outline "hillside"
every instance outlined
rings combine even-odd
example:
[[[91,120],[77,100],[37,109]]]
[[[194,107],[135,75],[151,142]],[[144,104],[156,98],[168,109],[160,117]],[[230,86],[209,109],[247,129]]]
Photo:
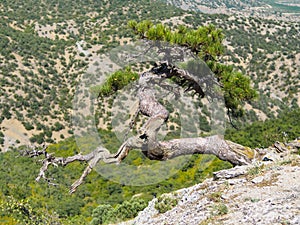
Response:
[[[6,150],[11,144],[48,143],[56,142],[73,134],[71,126],[72,102],[75,90],[81,77],[85,72],[89,64],[93,62],[93,57],[125,42],[134,36],[127,30],[127,21],[131,19],[139,19],[147,17],[149,19],[164,19],[184,14],[174,7],[161,7],[163,3],[157,2],[140,1],[136,2],[112,1],[90,2],[84,3],[80,1],[62,1],[58,2],[46,1],[38,4],[32,0],[18,2],[6,2],[0,3],[0,11],[1,25],[0,38],[1,106],[1,134],[5,138],[1,138],[2,150]],[[85,46],[79,45],[83,39]],[[83,54],[88,51],[89,55]]]
[[[219,171],[214,173],[214,178],[207,179],[200,184],[163,195],[150,201],[147,208],[140,212],[134,220],[122,223],[122,225],[136,224],[159,225],[167,224],[171,225],[184,224],[197,224],[201,225],[216,224],[255,224],[259,225],[280,224],[300,224],[300,211],[299,207],[300,201],[299,195],[300,187],[300,159],[299,155],[286,155],[272,162],[264,162],[249,166],[236,167],[231,169]],[[298,152],[300,146],[298,141],[298,148]]]
[[[299,62],[300,58],[299,35],[299,23],[292,20],[286,21],[265,19],[258,17],[249,17],[243,14],[219,15],[200,14],[194,11],[184,11],[171,5],[167,6],[159,1],[150,3],[143,1],[132,2],[116,1],[112,4],[91,2],[84,4],[80,1],[36,4],[29,0],[21,3],[8,2],[2,3],[0,8],[1,28],[1,50],[0,54],[1,74],[1,137],[0,142],[2,151],[13,145],[18,145],[34,143],[52,143],[74,135],[71,125],[73,106],[72,102],[76,87],[85,71],[98,59],[101,54],[117,46],[126,44],[135,39],[126,26],[128,19],[150,19],[163,21],[170,26],[182,23],[195,27],[210,23],[214,24],[223,29],[226,36],[225,46],[227,51],[224,61],[243,71],[251,77],[256,89],[260,91],[260,100],[245,106],[249,111],[246,121],[262,120],[275,116],[284,109],[299,105]],[[110,113],[108,112],[108,122]]]
[[[252,16],[261,18],[272,19],[277,19],[287,21],[299,21],[300,17],[299,10],[300,10],[300,6],[298,1],[292,0],[283,1],[277,0],[259,0],[255,1],[247,0],[218,0],[212,1],[202,0],[184,1],[170,0],[166,0],[167,3],[171,5],[176,5],[184,10],[188,10],[197,11],[210,14],[220,14],[220,13],[229,15],[233,14],[237,14],[245,16]]]
[[[205,179],[212,176],[213,172],[232,167],[229,163],[221,161],[212,155],[193,155],[184,166],[177,169],[169,178],[153,184],[148,183],[149,174],[140,175],[140,171],[145,172],[144,168],[149,168],[156,163],[145,159],[140,152],[132,151],[126,159],[125,163],[140,169],[134,172],[134,176],[140,176],[139,182],[149,184],[142,186],[131,186],[110,180],[94,171],[90,174],[74,194],[70,196],[68,190],[70,186],[80,175],[84,169],[86,163],[74,163],[64,167],[50,167],[48,176],[56,186],[49,185],[44,181],[36,182],[35,179],[39,172],[42,156],[36,159],[23,156],[27,148],[20,148],[0,154],[0,210],[0,220],[5,224],[21,224],[20,221],[28,221],[28,215],[21,210],[20,205],[31,210],[31,216],[45,224],[50,220],[59,224],[87,224],[93,220],[96,224],[102,211],[101,208],[106,208],[112,212],[105,218],[110,221],[127,220],[137,216],[138,212],[145,208],[154,195],[158,197],[165,193],[173,192],[177,190],[195,185],[200,186]],[[299,109],[292,112],[287,112],[276,119],[269,119],[264,123],[256,122],[239,131],[229,130],[226,138],[246,146],[265,148],[274,144],[275,139],[284,142],[298,138],[300,133]],[[69,138],[59,143],[49,146],[48,151],[56,156],[70,156],[76,154],[80,151],[74,138]],[[106,148],[114,151],[118,146],[116,142],[116,134],[110,131],[100,130],[99,133]],[[85,148],[90,146],[90,139],[85,139]],[[253,170],[254,175],[259,173],[259,170]],[[120,179],[129,177],[123,175]],[[284,131],[288,135],[281,135]]]
[[[245,115],[234,122],[238,129],[233,128],[230,124],[224,108],[213,115],[209,107],[215,107],[207,97],[201,100],[195,98],[183,107],[177,107],[174,102],[162,102],[171,113],[161,135],[166,141],[183,135],[190,136],[224,135],[226,139],[251,148],[267,148],[272,151],[275,140],[285,143],[300,137],[300,44],[299,3],[294,0],[217,0],[213,1],[195,0],[190,1],[164,0],[103,0],[99,1],[61,0],[56,1],[44,0],[0,1],[0,224],[58,224],[69,225],[117,223],[135,218],[127,223],[148,224],[175,224],[195,219],[201,224],[240,224],[263,223],[262,214],[275,224],[298,224],[300,219],[294,215],[299,214],[299,150],[274,162],[264,162],[243,168],[244,174],[231,179],[223,178],[211,178],[216,171],[233,168],[230,163],[222,161],[211,155],[193,155],[178,166],[175,161],[169,160],[164,165],[148,159],[142,152],[133,150],[115,171],[108,169],[105,177],[96,167],[73,195],[69,195],[69,188],[89,165],[84,162],[76,162],[62,167],[51,166],[46,174],[49,180],[35,181],[44,160],[43,156],[29,158],[26,154],[30,149],[38,150],[44,147],[55,157],[66,157],[91,151],[101,144],[112,152],[116,152],[127,134],[129,122],[134,115],[137,107],[135,83],[103,99],[91,101],[90,97],[99,95],[98,79],[104,80],[102,66],[113,72],[117,68],[105,60],[104,54],[118,54],[121,50],[130,49],[129,44],[137,44],[137,39],[127,25],[129,20],[141,21],[147,19],[177,29],[179,24],[192,28],[212,24],[221,29],[225,36],[225,52],[220,61],[249,76],[259,97],[254,101],[244,103]],[[136,63],[116,73],[116,77],[128,73],[142,73],[151,63]],[[125,185],[128,178],[139,182],[137,186]],[[124,164],[135,169],[119,172]],[[137,126],[142,124],[144,118],[137,117]],[[157,201],[163,203],[158,206],[160,213],[154,207]],[[221,126],[215,126],[214,120],[223,122]],[[164,193],[172,197],[164,202]],[[283,204],[284,216],[280,211]],[[199,124],[200,130],[194,130]]]

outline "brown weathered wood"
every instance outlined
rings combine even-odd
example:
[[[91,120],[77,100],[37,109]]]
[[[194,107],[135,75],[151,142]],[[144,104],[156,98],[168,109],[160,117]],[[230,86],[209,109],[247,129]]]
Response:
[[[168,160],[182,155],[201,154],[212,154],[223,160],[231,162],[234,165],[243,165],[250,164],[258,155],[257,151],[223,139],[221,136],[213,136],[204,138],[200,137],[194,138],[184,138],[167,141],[157,141],[157,134],[163,124],[167,121],[169,114],[168,110],[156,99],[155,92],[155,84],[160,85],[162,80],[176,76],[181,83],[188,86],[187,91],[193,91],[201,97],[205,95],[200,85],[200,80],[190,75],[185,71],[169,65],[165,62],[142,74],[139,79],[139,88],[138,92],[139,106],[139,112],[149,118],[139,130],[137,136],[127,139],[120,147],[116,154],[111,154],[106,148],[99,147],[87,155],[80,154],[64,158],[60,157],[57,158],[46,152],[46,148],[45,150],[34,154],[44,154],[45,158],[39,174],[36,180],[38,181],[42,178],[52,185],[45,174],[50,165],[66,165],[75,161],[86,161],[88,164],[81,177],[72,184],[70,191],[72,194],[81,185],[84,180],[100,160],[106,163],[120,163],[128,154],[131,149],[140,149],[150,160]]]

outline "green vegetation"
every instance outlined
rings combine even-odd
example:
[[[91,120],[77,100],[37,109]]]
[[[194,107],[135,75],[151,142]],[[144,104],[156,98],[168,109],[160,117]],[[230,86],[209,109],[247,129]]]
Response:
[[[142,199],[136,198],[134,198],[128,201],[125,201],[121,204],[116,205],[118,206],[113,207],[110,205],[100,205],[95,209],[93,211],[93,215],[92,213],[93,218],[91,222],[92,225],[115,223],[119,222],[133,218],[137,216],[138,212],[144,209],[147,205],[146,201]]]
[[[261,174],[264,168],[264,165],[260,165],[262,166],[256,166],[250,169],[249,170],[247,174],[249,175],[247,176],[254,177]]]
[[[228,208],[224,203],[221,203],[213,205],[212,217],[213,216],[219,216],[224,215],[228,213]]]
[[[164,41],[182,46],[186,46],[193,52],[206,62],[210,60],[218,60],[215,58],[222,54],[224,50],[222,43],[224,36],[221,30],[216,28],[212,25],[204,26],[200,27],[196,30],[192,30],[185,26],[179,25],[177,30],[173,31],[167,26],[160,23],[155,25],[149,20],[145,20],[139,23],[131,19],[128,24],[129,26],[139,38],[144,39]]]
[[[298,138],[300,133],[300,120],[299,122],[300,114],[300,108],[291,111],[287,111],[278,116],[278,118],[274,119],[267,119],[264,123],[260,122],[255,122],[250,125],[245,126],[244,128],[238,131],[237,130],[229,129],[226,131],[225,138],[241,144],[245,146],[248,146],[252,148],[258,147],[262,147],[262,148],[270,146],[276,142],[274,141],[286,142]]]
[[[118,90],[120,90],[130,83],[131,82],[135,81],[139,78],[137,73],[132,71],[130,67],[127,68],[123,70],[119,70],[111,75],[109,77],[104,83],[103,85],[99,86],[94,86],[90,88],[90,92],[96,96],[105,97],[111,96],[113,94]]]
[[[17,200],[11,196],[7,196],[5,203],[1,201],[0,206],[0,212],[5,212],[6,215],[14,215],[14,218],[8,216],[6,217],[2,217],[2,222],[6,222],[10,224],[37,224],[35,225],[42,224],[50,224],[57,223],[58,219],[57,215],[53,214],[51,215],[45,210],[41,210],[33,209],[32,204],[27,199],[25,200]]]
[[[0,131],[0,144],[3,144],[4,142],[4,136],[3,132]]]
[[[287,141],[299,136],[299,110],[297,105],[299,89],[299,71],[298,54],[300,50],[298,22],[269,20],[253,17],[202,14],[198,12],[187,12],[159,1],[137,1],[109,0],[99,1],[60,0],[54,2],[49,0],[41,1],[25,0],[27,1],[0,1],[0,96],[0,125],[6,119],[15,119],[21,122],[26,130],[35,133],[29,137],[31,142],[38,144],[55,142],[54,133],[59,134],[61,139],[72,136],[71,121],[72,101],[78,82],[93,58],[115,47],[132,41],[136,39],[127,25],[127,21],[132,20],[140,21],[146,19],[154,22],[143,25],[132,22],[132,26],[140,37],[146,36],[151,39],[162,39],[178,44],[188,44],[202,59],[206,60],[216,74],[223,70],[219,75],[224,85],[225,96],[227,105],[232,108],[239,108],[239,99],[246,100],[254,93],[244,91],[250,80],[242,74],[248,74],[260,96],[259,100],[251,103],[253,109],[245,112],[245,122],[254,122],[238,131],[227,129],[226,138],[250,147],[266,147],[277,141]],[[221,161],[212,156],[193,156],[178,172],[168,179],[157,184],[139,187],[127,186],[115,183],[102,177],[93,171],[73,196],[68,195],[68,188],[80,176],[86,165],[78,162],[63,168],[51,168],[48,174],[58,186],[49,186],[44,182],[36,183],[35,179],[41,165],[39,159],[32,159],[20,156],[19,148],[0,155],[0,224],[79,224],[116,222],[121,213],[123,219],[132,218],[153,197],[201,182],[214,171],[230,167],[230,164]],[[122,89],[132,78],[136,79],[137,73],[124,69],[112,75],[113,79],[107,82],[105,88],[99,87],[91,88],[91,92],[107,96],[117,89]],[[48,150],[58,156],[67,156],[79,153],[74,138],[67,138],[63,141],[49,146]],[[112,151],[118,149],[117,139],[111,131],[99,130],[106,147]],[[146,159],[138,151],[132,151],[125,162],[132,165],[149,165],[153,163]],[[278,9],[296,11],[297,7],[275,4],[273,0],[265,0]],[[86,56],[76,48],[76,41],[86,41],[82,48],[90,53]],[[258,118],[254,110],[260,111],[268,118],[265,123],[257,122]],[[178,138],[179,131],[172,125],[172,132],[168,133],[167,138]],[[216,204],[216,215],[226,214],[226,207]],[[201,120],[205,125],[205,131],[210,132],[208,119],[201,114]],[[0,146],[4,143],[4,130],[1,125],[0,138]],[[93,147],[88,138],[85,145],[88,149]],[[212,198],[218,199],[220,193],[216,193]],[[220,44],[222,40],[226,41],[223,49]],[[260,171],[249,171],[254,175]],[[176,122],[180,119],[170,118]],[[274,119],[278,113],[280,118]],[[163,205],[162,210],[168,208]],[[230,6],[230,1],[225,2]]]
[[[0,178],[3,182],[0,185],[0,191],[1,207],[0,218],[5,221],[15,221],[11,224],[20,224],[18,221],[29,219],[25,214],[19,214],[20,209],[18,209],[11,214],[6,203],[11,201],[24,204],[31,212],[31,216],[40,220],[40,215],[47,215],[46,219],[59,221],[63,224],[80,224],[80,222],[99,221],[115,221],[117,213],[124,208],[130,209],[125,215],[124,219],[128,219],[137,213],[138,209],[142,209],[145,205],[147,201],[151,200],[153,195],[157,196],[166,193],[201,182],[202,180],[211,175],[213,171],[231,167],[230,164],[219,160],[212,156],[196,155],[192,156],[188,162],[174,175],[168,179],[157,184],[138,187],[121,185],[108,180],[93,172],[89,175],[83,185],[79,187],[75,195],[71,196],[68,193],[68,188],[74,180],[78,178],[86,166],[81,163],[75,163],[62,168],[52,168],[49,172],[49,176],[55,178],[54,182],[60,185],[56,187],[49,186],[43,182],[39,183],[35,183],[35,177],[38,173],[39,167],[41,166],[37,159],[33,159],[20,157],[19,152],[15,150],[0,155]],[[260,143],[273,144],[278,138],[279,131],[275,128],[288,132],[284,127],[290,129],[286,140],[295,138],[300,132],[292,129],[299,129],[299,109],[284,114],[277,119],[268,120],[264,123],[254,123],[243,130],[238,131],[229,130],[225,137],[232,140],[251,147],[260,147]],[[74,139],[67,139],[65,141],[49,146],[48,150],[58,156],[65,156],[77,154],[79,150]],[[113,151],[117,149],[114,133],[108,131],[100,130],[100,135],[107,148]],[[138,152],[132,151],[126,159],[126,163],[133,165],[140,165],[142,159],[143,166],[153,162],[145,160]],[[210,196],[217,202],[219,201],[220,193],[216,193]],[[161,200],[161,210],[168,208],[168,204]],[[248,173],[255,175],[259,172],[260,168],[256,168]],[[217,207],[220,214],[226,211],[224,207]],[[263,140],[266,133],[274,139]],[[249,131],[251,135],[244,137]],[[140,196],[132,199],[133,195]],[[86,140],[87,145],[90,142]],[[9,172],[6,168],[10,168]],[[104,213],[107,211],[111,213]]]
[[[224,53],[224,47],[222,43],[224,39],[224,35],[221,29],[217,29],[214,25],[201,26],[194,30],[182,25],[178,26],[177,30],[173,31],[167,26],[160,23],[155,25],[150,20],[145,20],[139,23],[133,20],[128,23],[129,26],[140,39],[147,39],[155,41],[159,40],[186,47],[197,56],[205,62],[216,76],[223,88],[225,104],[229,114],[235,117],[241,116],[242,112],[242,103],[246,101],[250,101],[257,97],[256,91],[250,86],[250,79],[240,72],[234,71],[234,67],[220,63],[219,57]]]
[[[22,2],[6,1],[1,3],[0,12],[0,71],[2,76],[0,80],[0,93],[6,101],[1,101],[0,123],[5,119],[16,119],[26,125],[26,129],[36,135],[31,141],[37,143],[47,142],[52,143],[60,140],[59,136],[64,137],[71,137],[71,119],[72,99],[78,81],[95,56],[106,52],[115,47],[135,40],[133,33],[126,25],[129,20],[141,21],[146,18],[156,24],[163,22],[163,26],[152,27],[150,32],[152,36],[159,36],[159,29],[177,28],[177,32],[172,41],[180,44],[182,37],[178,32],[197,33],[198,27],[203,27],[201,32],[206,33],[204,24],[214,24],[214,34],[220,30],[225,36],[224,55],[218,58],[227,64],[234,64],[235,77],[239,77],[238,71],[249,75],[254,83],[254,88],[259,91],[260,99],[256,102],[251,103],[254,109],[261,111],[269,118],[275,117],[277,113],[288,108],[290,102],[297,102],[299,87],[297,76],[299,72],[296,54],[299,50],[299,24],[291,21],[286,22],[267,20],[254,17],[242,17],[222,15],[208,15],[197,12],[185,12],[174,6],[168,5],[160,1],[154,3],[145,0],[137,1],[127,1],[115,0],[109,5],[108,1],[94,2],[69,1],[65,2],[58,1],[54,3],[48,0],[42,3],[37,3],[32,0],[27,0]],[[259,119],[251,110],[245,112],[245,122],[252,122]],[[84,39],[83,49],[88,51],[89,55],[80,56],[80,52],[76,47],[76,42]],[[60,136],[53,125],[58,119],[63,126],[64,135]],[[227,87],[229,99],[235,99],[241,92],[236,93],[229,90],[232,85],[240,85],[233,82]],[[189,44],[197,44],[195,35],[189,35]],[[237,101],[228,101],[228,105],[236,107]],[[182,18],[177,24],[171,18],[175,17]],[[218,49],[218,43],[215,49],[206,49],[210,52]],[[260,5],[256,2],[252,2],[253,6]],[[210,4],[219,4],[216,0]],[[4,143],[4,139],[0,139],[0,144]],[[224,2],[230,5],[230,0]],[[243,3],[250,4],[248,0]],[[276,98],[271,94],[276,93]],[[24,139],[19,141],[24,144]]]
[[[3,182],[0,185],[0,190],[1,208],[6,210],[0,211],[0,219],[7,221],[15,221],[11,224],[19,224],[19,211],[15,211],[11,214],[6,209],[8,200],[13,198],[15,202],[23,202],[33,209],[32,216],[38,217],[46,212],[54,220],[59,221],[63,224],[86,224],[90,221],[99,219],[102,211],[107,208],[112,210],[113,213],[107,218],[102,218],[103,221],[112,221],[120,216],[119,213],[125,210],[130,210],[124,214],[124,219],[130,218],[143,208],[147,202],[156,196],[198,183],[207,177],[211,176],[213,171],[231,167],[229,163],[223,162],[213,156],[193,155],[190,159],[178,172],[168,179],[156,184],[144,186],[125,186],[121,184],[115,183],[102,177],[94,171],[88,176],[83,185],[79,187],[75,194],[70,196],[68,193],[68,189],[73,182],[80,176],[86,165],[83,163],[73,163],[65,167],[56,167],[50,168],[48,174],[58,186],[49,186],[44,182],[36,183],[35,178],[39,171],[41,165],[38,160],[20,156],[19,150],[15,150],[0,154],[0,178]],[[54,144],[48,147],[49,152],[53,152],[57,156],[67,156],[77,154],[79,151],[73,138],[70,138],[57,144]],[[117,148],[114,133],[108,131],[100,130],[99,134],[105,146],[113,151]],[[142,158],[136,151],[132,151],[126,159],[126,163],[138,166],[141,162],[145,165],[153,163]],[[100,205],[109,205],[110,207],[101,206],[98,210],[95,209]],[[88,148],[89,140],[86,140],[86,147]],[[26,215],[23,215],[21,219],[26,219]],[[139,197],[131,199],[134,195]]]
[[[224,32],[226,39],[226,48],[225,53],[222,59],[227,64],[233,64],[235,68],[244,73],[248,74],[254,84],[254,88],[259,91],[259,100],[251,102],[252,107],[262,112],[269,118],[273,118],[282,111],[290,108],[290,103],[297,102],[300,85],[298,80],[299,70],[298,64],[295,57],[300,50],[300,45],[298,40],[300,26],[296,22],[288,21],[287,22],[271,20],[264,20],[257,17],[230,16],[226,15],[213,15],[215,16],[205,15],[199,16],[195,14],[194,15],[185,17],[183,22],[190,25],[195,29],[200,25],[210,23],[214,24]],[[257,120],[251,110],[246,113],[246,122],[252,122]],[[289,61],[291,62],[289,65],[285,64]]]
[[[35,178],[40,166],[36,161],[25,157],[21,157],[17,151],[11,151],[0,155],[1,166],[0,171],[0,176],[2,181],[0,187],[1,192],[0,199],[0,213],[1,221],[13,224],[28,224],[28,220],[35,224],[50,224],[50,221],[64,221],[67,216],[69,221],[73,220],[80,215],[86,217],[81,221],[83,221],[89,218],[91,211],[90,206],[87,204],[85,209],[87,213],[83,213],[84,210],[80,210],[88,201],[88,194],[86,190],[84,190],[77,196],[71,196],[67,194],[68,192],[67,185],[71,185],[70,175],[75,172],[73,176],[81,176],[76,170],[82,168],[84,168],[80,165],[73,165],[62,170],[58,168],[54,168],[51,172],[53,176],[60,185],[56,187],[48,185],[44,183],[36,183]],[[63,173],[66,172],[66,177]]]
[[[170,210],[178,204],[178,199],[177,201],[176,197],[171,196],[167,196],[166,195],[158,197],[157,202],[155,204],[155,209],[159,211],[159,213],[164,213]]]
[[[209,201],[220,202],[221,201],[222,193],[221,191],[217,191],[219,192],[214,192],[209,195],[208,198],[211,200]]]
[[[125,43],[132,40],[133,36],[127,28],[127,21],[133,19],[149,18],[155,20],[163,20],[175,16],[184,15],[181,10],[158,1],[154,3],[145,0],[137,1],[123,1],[119,0],[109,1],[93,1],[83,2],[78,0],[72,1],[51,1],[37,2],[33,0],[27,0],[20,2],[5,1],[0,3],[0,71],[1,75],[0,82],[0,94],[6,100],[0,102],[0,123],[5,119],[16,119],[26,125],[26,129],[34,133],[35,137],[31,138],[31,142],[39,144],[45,142],[50,144],[63,138],[58,137],[70,136],[68,132],[71,126],[70,116],[71,118],[72,100],[77,84],[90,62],[94,57],[120,45],[123,39]],[[76,43],[83,40],[85,44],[81,47],[90,53],[86,56],[76,47]],[[55,121],[60,121],[62,130],[55,126]],[[66,135],[50,135],[50,133],[56,134],[61,130]],[[92,49],[97,47],[97,51]]]

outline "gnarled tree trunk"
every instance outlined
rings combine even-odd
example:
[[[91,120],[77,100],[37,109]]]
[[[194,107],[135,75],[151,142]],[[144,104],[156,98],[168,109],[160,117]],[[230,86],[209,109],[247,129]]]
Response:
[[[193,91],[201,97],[204,97],[204,93],[200,86],[200,81],[185,71],[170,65],[163,63],[149,71],[142,74],[139,79],[139,88],[138,92],[139,106],[139,112],[149,118],[138,132],[137,136],[131,137],[123,143],[116,154],[111,154],[106,148],[99,147],[92,152],[86,155],[77,155],[64,158],[56,158],[52,155],[47,153],[45,149],[35,155],[44,154],[45,158],[39,174],[36,180],[39,181],[42,177],[49,182],[45,175],[49,165],[65,165],[74,161],[85,161],[89,164],[81,176],[72,186],[70,192],[74,192],[78,186],[82,183],[84,179],[92,170],[101,159],[106,163],[120,163],[128,154],[131,149],[140,149],[149,159],[156,160],[168,160],[182,155],[201,154],[212,154],[223,160],[228,161],[234,165],[242,165],[249,164],[256,159],[260,159],[260,154],[257,150],[248,148],[232,142],[224,140],[221,136],[214,136],[203,138],[203,137],[174,139],[169,141],[157,141],[157,133],[168,118],[169,114],[168,110],[156,99],[155,92],[155,83],[159,84],[163,80],[175,76],[179,82],[187,87],[187,91]]]

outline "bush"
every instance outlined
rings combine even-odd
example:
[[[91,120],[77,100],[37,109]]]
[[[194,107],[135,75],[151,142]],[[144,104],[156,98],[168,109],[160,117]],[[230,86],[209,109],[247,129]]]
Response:
[[[120,205],[117,206],[114,211],[115,211],[117,218],[123,219],[123,220],[131,218],[135,218],[133,217],[137,216],[138,212],[144,209],[147,205],[147,203],[142,199],[138,199],[134,198],[129,201],[125,201]]]
[[[34,128],[35,127],[31,124],[27,122],[24,122],[23,124],[25,128],[25,129],[29,131],[29,130],[33,130]]]
[[[111,205],[104,204],[106,205],[99,205],[93,212],[93,218],[91,222],[92,225],[101,224],[114,223],[119,222],[123,220],[130,219],[136,217],[139,211],[143,210],[147,205],[147,202],[142,199],[134,198],[128,201],[124,201],[122,204],[118,204],[114,209]]]
[[[105,222],[110,220],[111,219],[110,217],[113,211],[113,207],[110,205],[100,205],[95,209],[93,211],[93,215],[92,213],[93,218],[91,222],[92,225],[104,224]]]
[[[55,131],[59,131],[65,128],[63,125],[58,122],[55,122],[54,126],[51,128]]]
[[[225,204],[221,203],[219,204],[217,204],[213,206],[213,210],[212,215],[218,216],[225,215],[228,213],[228,208]]]
[[[164,213],[170,210],[177,205],[178,201],[176,198],[167,196],[160,196],[155,204],[155,210],[156,208],[159,212],[160,213]]]

